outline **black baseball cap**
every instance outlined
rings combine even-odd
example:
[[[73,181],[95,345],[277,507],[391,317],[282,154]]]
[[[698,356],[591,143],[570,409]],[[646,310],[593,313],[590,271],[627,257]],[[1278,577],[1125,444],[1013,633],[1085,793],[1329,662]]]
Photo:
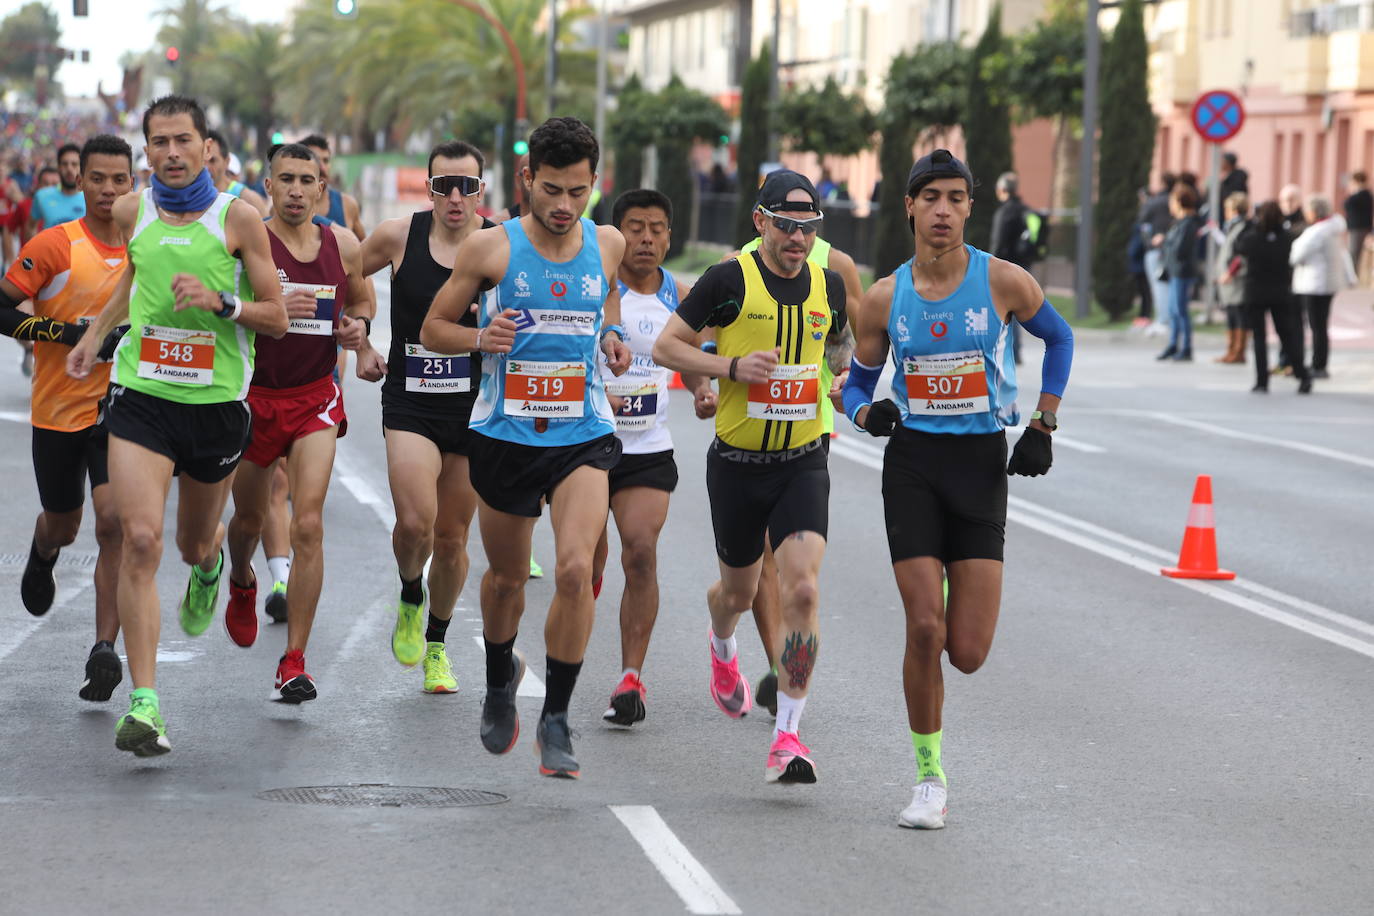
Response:
[[[966,181],[971,192],[974,185],[974,179],[967,165],[945,149],[937,149],[915,161],[909,175],[907,185],[907,195],[909,196],[931,181],[940,178],[961,178]]]
[[[758,199],[758,205],[772,212],[797,211],[805,211],[820,212],[818,193],[810,180],[800,173],[787,169],[778,169],[768,174],[760,188]],[[786,198],[790,192],[797,189],[805,190],[810,198],[810,202],[800,201],[790,201]]]

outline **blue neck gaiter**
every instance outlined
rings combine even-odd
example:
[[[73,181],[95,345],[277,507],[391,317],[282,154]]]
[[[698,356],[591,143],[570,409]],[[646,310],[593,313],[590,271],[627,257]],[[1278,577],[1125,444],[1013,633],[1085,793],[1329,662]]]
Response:
[[[173,213],[183,213],[207,210],[217,197],[218,192],[207,169],[202,169],[199,175],[188,185],[182,188],[172,188],[166,185],[154,174],[151,178],[154,202],[160,208]]]

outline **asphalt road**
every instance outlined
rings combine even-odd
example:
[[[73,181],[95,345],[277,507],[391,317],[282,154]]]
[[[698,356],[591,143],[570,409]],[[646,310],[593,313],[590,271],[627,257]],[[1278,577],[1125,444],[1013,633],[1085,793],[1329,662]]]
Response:
[[[460,694],[424,696],[419,670],[399,667],[388,648],[396,581],[386,521],[390,511],[376,389],[351,379],[346,396],[350,422],[326,510],[327,581],[308,661],[321,699],[298,708],[266,702],[285,629],[266,625],[252,650],[235,648],[218,626],[194,640],[179,632],[174,605],[187,573],[170,550],[159,578],[165,612],[159,688],[174,753],[145,762],[114,751],[112,729],[128,697],[91,705],[75,696],[92,630],[90,524],[59,565],[59,604],[43,619],[30,618],[17,597],[36,502],[29,459],[26,386],[14,368],[0,369],[0,466],[9,480],[0,573],[0,665],[0,913],[143,912],[382,912],[433,906],[473,913],[876,912],[1368,912],[1374,839],[1374,753],[1368,697],[1374,696],[1374,608],[1366,567],[1374,530],[1374,387],[1341,382],[1342,365],[1371,357],[1350,349],[1333,358],[1334,382],[1303,399],[1278,382],[1267,398],[1249,395],[1246,369],[1155,364],[1149,342],[1082,335],[1050,476],[1013,480],[1002,619],[989,663],[971,678],[948,669],[944,761],[950,777],[949,827],[929,834],[896,827],[915,775],[899,683],[903,628],[880,522],[879,442],[844,431],[832,449],[831,542],[822,578],[822,651],[802,730],[820,768],[816,787],[778,788],[762,781],[771,723],[765,712],[731,722],[709,701],[704,588],[716,575],[703,478],[709,431],[678,398],[671,416],[682,480],[660,548],[663,607],[646,669],[649,719],[628,732],[606,729],[599,718],[618,673],[619,570],[612,564],[572,714],[582,781],[540,778],[532,751],[538,697],[521,697],[522,737],[509,757],[490,757],[476,739],[483,676],[475,584],[485,562],[474,534],[472,575],[449,635]],[[446,787],[498,793],[508,800],[478,807],[341,807],[262,800],[274,788],[371,785]],[[1186,585],[1157,575],[1176,555],[1196,474],[1212,474],[1222,563],[1242,576],[1236,583]],[[530,582],[520,645],[542,677],[542,619],[553,589],[548,579]],[[743,667],[754,681],[764,657],[748,622],[740,628]],[[539,526],[535,552],[551,561],[550,528]]]

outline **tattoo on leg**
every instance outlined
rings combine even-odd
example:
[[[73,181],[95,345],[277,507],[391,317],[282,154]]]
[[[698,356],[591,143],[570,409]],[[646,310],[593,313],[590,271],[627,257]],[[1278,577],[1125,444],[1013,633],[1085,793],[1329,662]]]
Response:
[[[795,632],[786,637],[784,649],[780,658],[781,667],[788,673],[790,686],[795,689],[806,689],[815,662],[818,649],[818,639],[814,634],[803,638],[803,633]]]

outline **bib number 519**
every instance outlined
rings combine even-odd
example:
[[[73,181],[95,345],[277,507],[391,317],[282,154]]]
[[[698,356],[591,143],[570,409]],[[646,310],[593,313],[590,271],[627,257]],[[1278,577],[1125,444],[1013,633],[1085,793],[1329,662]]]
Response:
[[[526,391],[524,396],[538,398],[560,398],[564,391],[564,379],[557,377],[524,377]]]

